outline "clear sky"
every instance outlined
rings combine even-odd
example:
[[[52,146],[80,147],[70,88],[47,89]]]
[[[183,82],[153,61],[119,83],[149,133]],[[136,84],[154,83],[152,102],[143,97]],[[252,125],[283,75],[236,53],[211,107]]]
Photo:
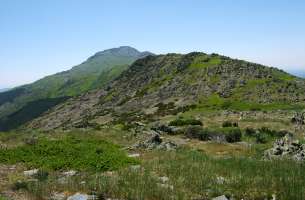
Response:
[[[305,70],[305,0],[177,0],[0,0],[0,87],[10,87],[34,81],[44,76],[68,69],[75,65],[80,63],[95,52],[109,48],[125,45],[129,45],[141,50],[147,50],[157,53],[203,51],[209,53],[214,52],[236,58],[244,59],[288,70]]]

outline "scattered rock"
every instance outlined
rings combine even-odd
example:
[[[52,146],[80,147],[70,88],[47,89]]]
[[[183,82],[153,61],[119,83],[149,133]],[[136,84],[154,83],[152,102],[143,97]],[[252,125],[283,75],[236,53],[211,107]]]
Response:
[[[162,142],[157,148],[157,149],[171,151],[169,150],[174,150],[178,148],[178,145],[170,141],[166,141],[168,142]]]
[[[70,196],[66,199],[69,200],[95,200],[98,198],[94,195],[90,195],[78,193],[77,193],[72,196]]]
[[[178,146],[178,145],[170,141],[168,141],[164,142],[160,136],[159,134],[154,133],[150,138],[143,142],[139,142],[132,147],[137,148],[150,150],[154,149],[167,150],[173,150],[177,148]]]
[[[165,183],[169,181],[169,178],[164,176],[165,177],[159,177],[159,180],[163,183]]]
[[[135,125],[139,126],[143,126],[144,128],[145,124],[141,122],[135,122]]]
[[[224,184],[225,182],[225,178],[221,176],[217,176],[219,177],[216,177],[216,183],[219,184]]]
[[[107,171],[103,173],[105,176],[111,177],[116,175],[117,174],[113,171]]]
[[[224,195],[220,196],[219,196],[212,199],[213,200],[230,200]]]
[[[163,188],[173,190],[174,188],[174,186],[173,185],[165,184],[162,183],[157,185]]]
[[[153,127],[152,126],[152,130],[153,130],[159,133],[160,134],[166,133],[167,134],[173,135],[182,134],[184,131],[184,127],[169,126],[164,124],[158,125],[157,125]]]
[[[130,168],[131,170],[136,171],[141,169],[141,166],[139,165],[131,165]]]
[[[77,173],[77,171],[71,170],[70,171],[64,172],[62,174],[67,177],[75,176]]]
[[[133,158],[140,157],[140,154],[136,153],[134,154],[129,154],[128,157]]]
[[[53,193],[51,197],[49,198],[52,200],[65,200],[66,199],[66,195],[63,193]]]
[[[38,169],[35,169],[26,171],[23,172],[25,176],[33,176],[37,174],[39,170]]]
[[[288,134],[282,138],[274,142],[273,147],[269,149],[264,152],[264,158],[267,159],[280,159],[285,158],[292,159],[296,161],[304,161],[305,159],[305,144],[299,144],[301,143],[297,140],[293,140],[293,139],[292,135]]]

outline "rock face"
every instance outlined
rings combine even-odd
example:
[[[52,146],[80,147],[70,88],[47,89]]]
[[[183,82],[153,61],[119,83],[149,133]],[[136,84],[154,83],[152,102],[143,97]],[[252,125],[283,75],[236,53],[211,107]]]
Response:
[[[305,159],[305,144],[299,144],[301,143],[297,140],[293,140],[292,136],[288,134],[287,135],[280,139],[276,141],[271,149],[265,151],[264,156],[267,159],[281,159],[285,158],[288,159],[292,159],[296,161],[304,161]]]

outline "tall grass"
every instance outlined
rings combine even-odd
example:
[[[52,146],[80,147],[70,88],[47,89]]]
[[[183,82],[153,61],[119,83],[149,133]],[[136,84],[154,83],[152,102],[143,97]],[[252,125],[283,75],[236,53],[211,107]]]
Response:
[[[201,152],[183,149],[176,152],[162,152],[156,151],[151,153],[147,153],[140,169],[136,169],[128,167],[120,170],[111,175],[96,173],[89,175],[76,177],[69,183],[59,186],[55,179],[51,180],[39,185],[36,183],[30,187],[32,191],[40,191],[44,190],[50,192],[56,190],[81,191],[101,193],[114,198],[148,200],[182,199],[180,200],[196,198],[201,199],[209,199],[216,196],[225,194],[228,196],[233,196],[237,199],[270,199],[272,195],[276,195],[277,199],[292,200],[305,199],[305,168],[304,164],[296,163],[283,160],[281,161],[264,161],[246,158],[216,158],[205,155]],[[168,182],[162,183],[159,178],[165,176],[169,178]],[[86,179],[86,185],[77,184]]]

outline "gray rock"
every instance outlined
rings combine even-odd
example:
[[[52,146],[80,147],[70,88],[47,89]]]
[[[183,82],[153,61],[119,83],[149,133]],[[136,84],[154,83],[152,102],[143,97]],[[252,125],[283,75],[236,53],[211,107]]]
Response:
[[[38,169],[35,169],[26,171],[23,172],[25,176],[32,176],[37,174],[39,170]]]
[[[77,171],[71,170],[70,171],[64,172],[62,174],[67,177],[75,176],[77,173]]]
[[[174,188],[174,186],[172,185],[160,183],[161,184],[157,184],[158,186],[162,188],[167,189],[173,190]]]
[[[129,154],[128,157],[133,158],[140,157],[140,154],[136,153],[134,154]]]
[[[50,199],[53,200],[65,200],[66,199],[66,195],[63,193],[53,193]]]
[[[169,181],[169,178],[164,176],[165,177],[159,177],[159,180],[163,183],[165,183]]]
[[[212,199],[213,200],[230,200],[224,195],[220,196],[219,196]]]
[[[95,200],[98,198],[94,195],[90,195],[78,193],[77,193],[72,196],[70,196],[66,199],[69,200]]]
[[[170,151],[173,150],[177,149],[178,147],[178,145],[170,141],[166,141],[168,142],[164,142],[160,144],[157,148],[157,149]]]
[[[141,166],[139,165],[131,165],[130,168],[131,170],[136,171],[140,170],[141,168]]]

